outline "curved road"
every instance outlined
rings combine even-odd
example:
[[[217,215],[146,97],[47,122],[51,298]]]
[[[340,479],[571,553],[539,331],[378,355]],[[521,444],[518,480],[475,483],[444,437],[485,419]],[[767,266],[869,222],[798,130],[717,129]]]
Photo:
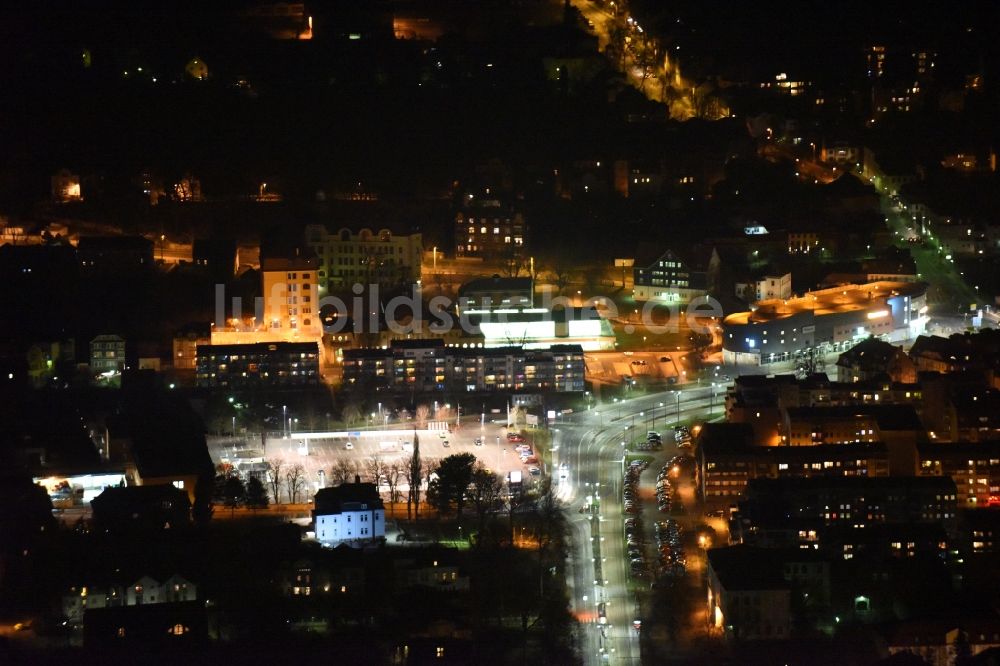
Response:
[[[559,472],[559,495],[569,510],[573,546],[571,553],[571,605],[580,621],[580,646],[585,664],[641,664],[638,634],[632,623],[642,615],[630,588],[623,534],[622,490],[624,462],[623,441],[643,436],[646,430],[665,430],[680,421],[704,418],[722,413],[724,389],[710,387],[693,387],[635,397],[569,416],[554,424],[553,466],[557,469],[565,463],[565,472]],[[607,625],[598,624],[598,606],[605,603]]]

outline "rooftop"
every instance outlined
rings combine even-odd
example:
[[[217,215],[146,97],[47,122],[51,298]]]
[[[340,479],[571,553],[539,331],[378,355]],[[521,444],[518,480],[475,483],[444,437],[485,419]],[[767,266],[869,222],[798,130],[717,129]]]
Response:
[[[923,431],[924,428],[913,405],[907,404],[863,404],[856,405],[814,406],[792,407],[786,409],[790,420],[809,419],[820,420],[838,420],[869,417],[875,419],[881,431]]]
[[[256,354],[268,352],[297,353],[318,353],[318,348],[316,342],[268,342],[264,343],[209,345],[198,345],[198,356],[214,354]]]
[[[357,476],[355,482],[342,484],[334,487],[321,488],[314,497],[314,515],[325,515],[341,513],[346,503],[359,503],[367,505],[371,509],[383,509],[383,504],[376,486],[372,483],[361,483]]]
[[[784,579],[782,570],[784,563],[778,555],[781,551],[740,545],[720,548],[710,549],[707,554],[709,565],[726,591],[776,590],[790,590],[789,583]],[[811,557],[797,553],[796,558]]]
[[[858,366],[864,369],[885,370],[889,361],[897,354],[902,353],[900,348],[872,336],[862,341],[839,356],[836,365],[842,367],[849,367]]]
[[[518,291],[531,292],[533,289],[533,279],[529,277],[502,277],[496,274],[490,277],[485,277],[474,279],[462,285],[460,289],[460,295],[466,295],[470,293],[505,291]]]
[[[887,298],[900,295],[914,297],[922,295],[926,290],[926,283],[915,283],[879,281],[865,284],[849,284],[810,292],[802,296],[786,300],[776,299],[761,301],[756,309],[752,311],[735,313],[725,317],[724,324],[760,323],[782,319],[804,311],[811,311],[816,315],[822,315],[865,310],[877,304],[881,304]]]

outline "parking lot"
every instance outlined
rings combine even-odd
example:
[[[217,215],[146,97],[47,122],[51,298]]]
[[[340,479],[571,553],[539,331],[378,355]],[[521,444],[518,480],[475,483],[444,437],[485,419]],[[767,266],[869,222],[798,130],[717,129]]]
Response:
[[[539,475],[545,471],[542,463],[522,462],[516,443],[508,441],[506,427],[488,423],[483,426],[476,422],[454,428],[451,432],[423,430],[362,431],[342,433],[294,433],[287,437],[268,436],[262,450],[260,435],[239,438],[225,437],[208,437],[208,447],[214,463],[226,462],[248,470],[256,461],[280,458],[287,464],[303,464],[308,487],[313,491],[331,483],[331,471],[342,459],[356,463],[359,474],[366,480],[367,463],[377,456],[385,463],[404,462],[410,459],[415,433],[419,438],[420,453],[426,469],[428,464],[453,454],[466,452],[474,454],[484,466],[505,477],[512,469],[521,471],[525,479],[532,478],[531,468],[536,466]]]

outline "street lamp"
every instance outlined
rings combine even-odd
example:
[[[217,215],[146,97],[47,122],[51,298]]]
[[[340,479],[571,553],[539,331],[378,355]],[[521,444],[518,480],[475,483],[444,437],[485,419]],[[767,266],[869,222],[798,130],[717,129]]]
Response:
[[[283,405],[282,407],[283,415],[282,423],[283,427],[283,431],[285,428],[285,422],[287,419],[287,405]],[[287,431],[285,431],[284,435],[287,439]]]

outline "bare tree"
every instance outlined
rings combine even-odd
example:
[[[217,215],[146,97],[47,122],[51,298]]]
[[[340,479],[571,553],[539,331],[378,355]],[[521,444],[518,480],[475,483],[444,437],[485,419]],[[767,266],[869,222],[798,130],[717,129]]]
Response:
[[[511,422],[508,427],[512,430],[517,429],[519,422],[524,415],[525,411],[523,407],[515,405],[511,407],[510,413],[511,417]]]
[[[426,428],[428,418],[431,411],[430,407],[425,404],[417,406],[415,413],[416,423],[418,429],[422,429]]]
[[[519,276],[520,272],[526,268],[526,263],[524,257],[520,255],[517,251],[512,249],[507,252],[501,259],[503,268],[504,276],[514,278]]]
[[[297,463],[289,467],[285,475],[286,492],[290,503],[297,503],[299,493],[304,490],[305,482],[305,470],[301,464]]]
[[[342,419],[345,424],[349,426],[361,420],[362,416],[360,407],[356,403],[352,402],[344,406],[342,413]]]
[[[556,286],[560,295],[570,283],[575,269],[571,255],[562,253],[556,257],[551,266],[550,271],[552,281]]]
[[[403,472],[408,484],[407,505],[407,518],[411,519],[411,507],[415,507],[415,512],[412,518],[418,518],[419,512],[420,493],[421,489],[423,474],[423,470],[419,447],[419,438],[414,432],[414,441],[413,452],[410,459]]]
[[[398,498],[398,486],[403,474],[403,464],[398,462],[394,462],[387,466],[384,472],[384,477],[389,488],[390,515],[394,514],[394,505]]]
[[[626,44],[627,31],[622,21],[615,18],[609,18],[606,22],[605,26],[609,41],[605,51],[613,60],[620,70],[624,70],[627,49]]]
[[[423,465],[424,471],[424,485],[429,487],[433,475],[435,475],[440,464],[440,460],[433,458],[427,458]]]
[[[648,78],[654,73],[659,63],[655,47],[652,43],[644,39],[639,40],[634,49],[634,61],[636,65],[641,71],[640,85],[639,87],[640,91],[644,91],[645,85]]]
[[[482,531],[486,514],[491,510],[495,509],[502,495],[503,481],[501,477],[488,469],[479,461],[473,472],[470,497],[474,505],[479,519],[480,531]]]
[[[280,503],[280,491],[283,478],[282,476],[284,469],[285,462],[280,458],[272,458],[265,461],[266,469],[266,480],[276,504]]]
[[[331,480],[334,485],[340,485],[350,483],[357,472],[357,466],[355,462],[346,458],[339,458],[331,469]]]
[[[375,484],[377,490],[386,472],[387,465],[380,455],[374,453],[369,459],[365,461],[365,466],[368,478],[371,482]]]

